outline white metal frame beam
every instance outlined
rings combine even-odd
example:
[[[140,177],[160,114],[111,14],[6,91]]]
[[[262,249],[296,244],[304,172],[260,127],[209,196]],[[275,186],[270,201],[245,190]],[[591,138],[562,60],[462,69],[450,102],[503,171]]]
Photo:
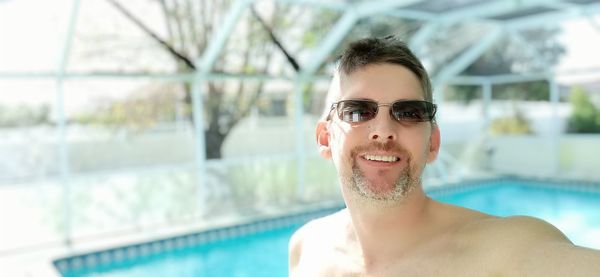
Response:
[[[197,71],[204,73],[211,71],[213,65],[216,60],[225,47],[226,43],[239,19],[242,13],[252,4],[253,0],[238,0],[234,1],[227,14],[219,30],[214,38],[210,40],[208,46],[197,64]]]
[[[305,5],[311,7],[326,8],[336,10],[346,10],[351,4],[336,2],[332,1],[314,0],[277,0],[278,2],[286,4],[301,5]]]
[[[563,0],[531,0],[525,1],[503,0],[492,0],[484,3],[458,9],[444,13],[438,14],[431,13],[409,9],[403,9],[383,12],[387,15],[400,17],[404,18],[421,20],[442,23],[446,24],[454,22],[462,21],[481,20],[486,21],[486,18],[496,16],[520,9],[538,6],[552,6],[552,3],[558,5],[563,4]]]
[[[476,19],[480,19],[494,16],[534,5],[540,2],[544,2],[543,0],[521,1],[509,1],[502,0],[498,1],[488,1],[486,3],[464,8],[458,10],[443,14],[435,20],[442,22],[452,22]]]
[[[596,32],[600,33],[600,24],[596,18],[592,15],[590,15],[586,16],[587,19],[589,24],[594,28],[595,28]]]
[[[524,29],[539,27],[541,26],[556,25],[563,21],[583,16],[587,16],[600,14],[600,3],[596,4],[590,4],[576,8],[570,8],[570,9],[536,15],[528,16],[520,19],[516,19],[503,23],[506,28],[519,30]]]
[[[362,2],[348,7],[342,17],[337,21],[335,25],[314,52],[308,63],[304,67],[300,75],[303,78],[314,74],[328,55],[334,50],[345,37],[350,30],[356,23],[360,19],[367,16],[382,12],[402,6],[409,5],[414,3],[421,2],[421,0],[389,0],[385,1],[378,1],[376,6],[373,2]]]
[[[546,80],[551,77],[551,73],[548,72],[544,73],[518,74],[509,74],[489,76],[455,76],[453,79],[446,82],[447,84],[460,85],[480,85],[486,82],[490,82],[494,84],[502,84],[522,82],[528,82],[533,81]]]
[[[355,24],[358,19],[358,17],[354,9],[351,9],[346,11],[342,17],[338,20],[332,30],[328,33],[327,37],[323,39],[321,44],[317,47],[309,60],[309,63],[304,66],[300,74],[304,78],[315,73],[315,72],[322,63],[326,56],[330,54],[334,49],[343,39],[349,31]]]
[[[484,53],[488,49],[500,38],[502,33],[502,29],[498,27],[493,27],[491,31],[483,38],[477,43],[473,45],[468,49],[461,54],[449,64],[440,70],[433,79],[434,87],[438,86],[445,83],[460,73]]]
[[[441,26],[441,24],[434,22],[430,22],[425,25],[418,30],[411,38],[409,42],[409,45],[412,51],[417,52],[414,54],[418,54],[422,53],[421,49],[425,44],[436,32]]]
[[[437,14],[427,12],[408,9],[395,9],[397,10],[383,11],[381,14],[388,16],[408,19],[424,21],[435,21],[438,16]]]
[[[485,3],[470,7],[464,8],[437,16],[431,17],[431,20],[414,35],[410,43],[411,49],[417,52],[441,26],[447,26],[462,21],[474,21],[476,20],[489,23],[493,25],[500,25],[501,21],[493,21],[485,19],[485,18],[513,11],[521,8],[525,8],[543,4],[562,3],[562,1],[551,1],[537,0],[522,2],[516,1],[497,0],[499,1],[489,1]],[[398,16],[402,16],[402,13],[395,12]]]
[[[520,34],[518,30],[510,29],[506,30],[506,31],[512,39],[516,42],[526,51],[528,55],[534,59],[548,71],[550,71],[550,66],[547,60],[544,60],[543,57],[539,51],[531,46],[531,45],[527,43],[526,39]]]
[[[373,2],[369,1],[361,2],[357,4],[352,7],[357,13],[360,18],[380,13],[400,7],[422,2],[424,0],[379,0],[381,1]]]
[[[558,1],[549,1],[548,3],[544,3],[541,5],[551,8],[563,10],[574,9],[581,7],[577,4],[565,2],[561,0],[556,0]]]
[[[192,98],[192,111],[194,120],[196,171],[196,175],[197,185],[199,186],[197,195],[198,211],[203,217],[205,199],[207,196],[203,187],[206,169],[206,143],[204,131],[204,121],[203,88],[205,88],[206,76],[212,69],[215,62],[225,47],[226,43],[243,12],[253,3],[253,0],[236,0],[233,3],[223,21],[222,27],[216,35],[214,39],[211,39],[202,57],[197,60],[196,65],[196,70],[192,84],[191,94]]]
[[[78,17],[80,8],[80,0],[73,0],[71,11],[65,37],[63,41],[63,46],[59,58],[56,83],[56,100],[57,122],[57,136],[58,154],[59,172],[61,183],[63,187],[64,219],[64,242],[68,247],[72,247],[72,229],[71,188],[69,158],[69,150],[68,143],[66,139],[66,121],[64,113],[64,77],[68,63]]]

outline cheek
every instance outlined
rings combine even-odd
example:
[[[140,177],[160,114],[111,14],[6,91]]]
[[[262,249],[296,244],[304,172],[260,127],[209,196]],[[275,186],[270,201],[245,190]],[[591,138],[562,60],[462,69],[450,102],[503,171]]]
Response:
[[[430,154],[431,142],[430,138],[431,134],[428,132],[426,139],[423,143],[423,152],[424,162],[427,162],[429,159]]]
[[[353,147],[352,136],[355,136],[357,134],[350,134],[347,132],[343,132],[339,129],[331,131],[330,144],[332,154],[332,158],[337,167],[342,164],[347,160]]]
[[[332,156],[335,160],[340,160],[345,154],[348,150],[346,146],[347,142],[344,137],[336,136],[332,136],[331,144]]]
[[[430,141],[430,132],[426,131],[422,131],[417,133],[414,137],[415,139],[410,142],[410,144],[406,145],[408,151],[411,152],[413,160],[417,161],[420,163],[427,161],[429,155]]]

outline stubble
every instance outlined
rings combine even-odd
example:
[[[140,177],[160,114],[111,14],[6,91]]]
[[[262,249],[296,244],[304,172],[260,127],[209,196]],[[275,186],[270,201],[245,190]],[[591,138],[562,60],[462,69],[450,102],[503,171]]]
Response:
[[[381,204],[385,206],[402,202],[418,185],[420,181],[419,177],[415,176],[414,167],[410,153],[400,146],[391,142],[385,144],[379,143],[373,143],[368,145],[355,148],[351,153],[352,172],[341,180],[348,187],[362,200],[368,202]],[[366,151],[372,151],[375,150],[392,151],[402,153],[402,157],[406,159],[404,167],[396,179],[392,181],[392,184],[373,184],[366,178],[364,173],[358,166],[356,162],[358,153]],[[389,188],[391,185],[391,189],[382,189]]]

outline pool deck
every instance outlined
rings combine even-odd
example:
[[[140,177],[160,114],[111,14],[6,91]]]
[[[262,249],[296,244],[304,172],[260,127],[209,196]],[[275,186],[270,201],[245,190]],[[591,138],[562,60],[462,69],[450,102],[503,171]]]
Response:
[[[66,251],[63,247],[56,246],[46,249],[40,249],[33,251],[28,251],[24,253],[13,254],[0,256],[0,276],[26,277],[56,277],[61,276],[52,263],[52,257],[56,256],[57,254]]]

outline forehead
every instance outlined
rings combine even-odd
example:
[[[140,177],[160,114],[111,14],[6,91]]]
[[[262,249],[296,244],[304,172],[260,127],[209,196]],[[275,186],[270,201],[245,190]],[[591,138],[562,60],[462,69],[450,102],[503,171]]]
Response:
[[[390,102],[402,99],[413,99],[424,100],[424,94],[420,83],[417,77],[412,71],[402,65],[387,64],[380,64],[368,65],[349,74],[340,74],[340,91],[339,100],[363,98],[366,99],[372,99],[381,102]]]

